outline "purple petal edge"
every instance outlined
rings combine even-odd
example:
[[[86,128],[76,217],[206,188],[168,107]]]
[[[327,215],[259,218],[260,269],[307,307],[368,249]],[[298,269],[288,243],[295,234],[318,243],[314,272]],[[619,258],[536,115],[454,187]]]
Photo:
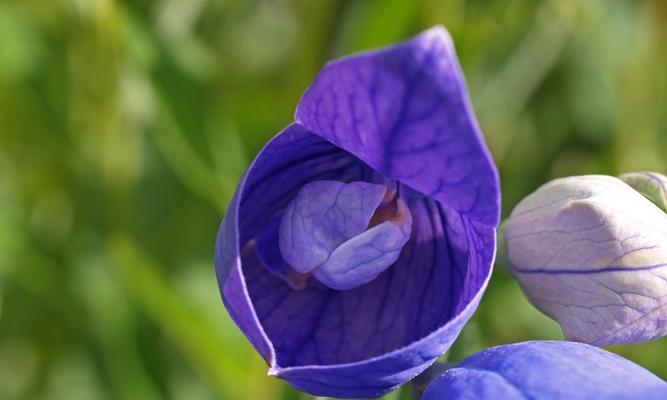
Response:
[[[655,400],[667,398],[667,383],[644,368],[617,355],[596,347],[576,342],[550,341],[531,341],[486,349],[469,357],[455,367],[447,370],[430,384],[422,396],[422,400],[459,399],[541,399],[545,400],[568,399],[640,399]]]

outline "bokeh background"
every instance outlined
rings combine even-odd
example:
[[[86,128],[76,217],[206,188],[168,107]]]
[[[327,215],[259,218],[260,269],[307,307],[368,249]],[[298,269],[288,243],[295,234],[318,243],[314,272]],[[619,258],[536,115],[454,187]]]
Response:
[[[549,179],[572,174],[619,172],[644,169],[667,171],[667,2],[623,0],[549,1],[515,0],[346,0],[165,0],[161,1],[69,0],[0,1],[0,399],[308,399],[280,381],[265,376],[266,366],[228,317],[219,297],[212,261],[217,228],[240,175],[261,146],[290,121],[300,95],[328,59],[400,40],[434,24],[445,24],[453,34],[479,120],[502,175],[504,216],[524,196]],[[498,268],[481,306],[448,356],[454,361],[488,346],[531,339],[561,339],[560,328],[529,305],[513,280]],[[612,349],[667,379],[667,339]],[[386,398],[409,398],[406,390]]]

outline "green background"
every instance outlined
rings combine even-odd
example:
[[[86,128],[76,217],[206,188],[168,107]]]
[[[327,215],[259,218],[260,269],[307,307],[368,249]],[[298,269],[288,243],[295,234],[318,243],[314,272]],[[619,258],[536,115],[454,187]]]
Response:
[[[524,196],[549,179],[575,174],[620,172],[645,169],[665,172],[667,143],[667,1],[603,0],[568,1],[490,0],[227,1],[198,0],[134,1],[92,0],[0,1],[0,399],[307,399],[282,382],[266,376],[266,366],[228,317],[219,297],[212,260],[216,231],[239,176],[262,145],[290,121],[300,95],[327,59],[397,41],[435,24],[445,24],[453,35],[480,123],[502,175],[504,216]],[[488,346],[531,339],[561,339],[560,328],[529,305],[513,280],[497,269],[481,305],[448,357],[456,360]],[[667,340],[612,348],[666,378]]]

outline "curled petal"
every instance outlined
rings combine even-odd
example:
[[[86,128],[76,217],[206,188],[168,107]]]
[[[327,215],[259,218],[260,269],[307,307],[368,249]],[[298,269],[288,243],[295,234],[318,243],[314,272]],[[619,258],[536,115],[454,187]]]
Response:
[[[381,50],[348,57],[328,64],[302,98],[297,109],[295,119],[313,132],[355,155],[388,178],[401,181],[434,199],[440,201],[466,217],[494,226],[498,223],[499,215],[498,180],[496,170],[484,143],[470,104],[464,79],[451,38],[443,27],[435,27],[401,44]]]
[[[314,276],[321,282],[332,288],[340,290],[347,290],[372,281],[382,272],[392,265],[397,260],[402,249],[410,237],[412,229],[412,218],[404,202],[399,199],[399,215],[395,218],[384,222],[376,226],[346,242],[332,252],[329,259],[313,272]]]
[[[314,277],[327,286],[339,290],[348,290],[370,282],[395,262],[411,233],[412,219],[405,203],[399,199],[393,199],[386,208],[397,208],[396,215],[390,215],[388,220],[366,230],[387,193],[385,185],[363,182],[315,181],[304,186],[287,208],[282,219],[279,237],[281,254],[289,266],[301,274],[312,273]]]
[[[533,341],[491,348],[471,356],[454,368],[449,369],[431,383],[422,396],[421,400],[460,399],[541,399],[545,400],[566,399],[642,399],[667,399],[667,383],[643,368],[619,356],[601,349],[581,343],[567,342]]]
[[[667,334],[667,215],[647,199],[617,178],[605,176],[582,176],[559,179],[546,184],[525,199],[515,208],[506,225],[506,253],[513,272],[530,300],[541,310],[558,321],[568,339],[599,345],[632,343],[650,340]]]
[[[270,272],[287,283],[292,289],[299,290],[305,287],[309,278],[308,275],[301,274],[294,270],[284,259],[281,254],[278,241],[276,239],[279,235],[279,229],[284,213],[277,213],[272,219],[259,236],[255,242],[249,245],[247,251],[252,252],[254,247],[256,254],[257,260]]]
[[[279,230],[284,213],[281,212],[274,216],[257,238],[255,244],[258,259],[263,263],[270,272],[283,279],[288,280],[290,267],[284,259],[280,251],[279,244],[275,239],[279,234]]]
[[[279,239],[281,252],[285,260],[297,271],[303,273],[310,272],[328,260],[335,249],[346,241],[363,232],[367,227],[371,218],[385,195],[386,189],[384,185],[361,182],[344,183],[339,181],[317,181],[305,185],[288,207],[282,220]]]

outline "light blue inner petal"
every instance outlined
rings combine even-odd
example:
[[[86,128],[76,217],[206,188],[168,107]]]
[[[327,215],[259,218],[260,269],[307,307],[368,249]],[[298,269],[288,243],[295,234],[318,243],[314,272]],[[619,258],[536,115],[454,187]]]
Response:
[[[348,290],[369,282],[376,278],[379,274],[392,265],[398,258],[403,247],[409,239],[412,226],[412,218],[404,202],[398,199],[399,211],[395,217],[368,230],[342,244],[332,252],[328,260],[319,267],[313,271],[313,275],[321,282],[330,287],[339,290]]]
[[[402,200],[393,198],[395,192],[389,191],[385,185],[362,182],[347,183],[323,180],[312,182],[304,186],[287,208],[280,224],[279,243],[280,251],[285,261],[296,271],[303,274],[312,273],[320,282],[334,289],[347,290],[369,282],[395,262],[403,246],[409,240],[413,219]]]
[[[363,182],[346,183],[335,181],[321,180],[304,185],[287,209],[280,226],[280,250],[285,260],[298,272],[306,273],[311,271],[327,260],[332,251],[342,243],[365,230],[374,212],[384,197],[386,190],[385,186]]]

